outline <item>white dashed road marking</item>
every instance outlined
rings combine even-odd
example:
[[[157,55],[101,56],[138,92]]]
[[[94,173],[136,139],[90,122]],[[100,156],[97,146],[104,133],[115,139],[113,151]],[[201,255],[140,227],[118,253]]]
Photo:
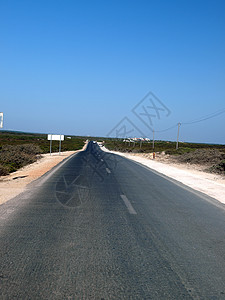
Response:
[[[126,196],[127,195],[120,195],[126,206],[130,214],[137,214],[137,213],[134,209],[132,205]]]
[[[112,172],[108,169],[110,168],[106,168],[107,173],[110,174]]]

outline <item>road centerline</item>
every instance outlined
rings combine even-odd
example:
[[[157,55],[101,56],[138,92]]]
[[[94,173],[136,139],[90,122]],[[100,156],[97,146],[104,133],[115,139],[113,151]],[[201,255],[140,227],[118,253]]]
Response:
[[[110,168],[106,168],[107,173],[110,174],[112,172],[108,169]]]
[[[130,214],[137,214],[137,213],[130,202],[126,196],[127,195],[120,195],[120,196],[124,202]]]

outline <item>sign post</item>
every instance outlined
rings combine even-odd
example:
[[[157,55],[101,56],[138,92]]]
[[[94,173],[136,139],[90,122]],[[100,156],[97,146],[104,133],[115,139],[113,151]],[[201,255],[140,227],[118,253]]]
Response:
[[[61,153],[61,134],[60,136],[59,149],[59,156]]]
[[[52,152],[52,138],[50,141],[50,156]]]
[[[58,140],[59,142],[59,156],[61,153],[61,141],[64,141],[64,135],[58,135],[48,134],[48,140],[50,140],[50,156],[52,153],[52,141],[54,140]]]

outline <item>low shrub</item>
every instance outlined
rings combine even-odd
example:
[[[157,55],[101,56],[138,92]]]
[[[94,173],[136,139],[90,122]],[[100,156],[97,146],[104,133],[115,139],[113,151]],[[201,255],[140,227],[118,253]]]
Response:
[[[223,174],[225,175],[225,160],[223,160],[219,163],[214,165],[208,169],[206,170],[212,173]]]
[[[9,171],[7,167],[2,165],[0,165],[0,176],[4,176],[9,174]]]
[[[16,146],[8,145],[3,145],[1,150],[0,153],[0,163],[3,168],[1,173],[5,173],[6,171],[11,172],[15,171],[18,169],[34,162],[38,159],[38,155],[40,155],[41,151],[41,149],[36,145],[30,144],[26,144],[24,145],[14,145]]]
[[[169,149],[165,150],[165,154],[174,155],[183,155],[183,154],[192,152],[196,150],[197,149],[192,148],[182,147],[178,148],[177,150],[175,149]]]
[[[216,149],[198,149],[193,152],[186,153],[178,157],[177,160],[180,162],[194,164],[200,164],[211,165],[220,163],[221,161],[225,159],[225,154],[222,152]]]

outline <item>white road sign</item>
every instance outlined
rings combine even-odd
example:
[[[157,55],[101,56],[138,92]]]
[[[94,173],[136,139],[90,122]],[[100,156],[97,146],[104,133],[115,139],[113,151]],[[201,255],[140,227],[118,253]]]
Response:
[[[0,128],[3,128],[3,112],[0,112]]]
[[[64,141],[64,135],[58,135],[48,134],[48,140],[56,140],[61,141],[59,140]]]

